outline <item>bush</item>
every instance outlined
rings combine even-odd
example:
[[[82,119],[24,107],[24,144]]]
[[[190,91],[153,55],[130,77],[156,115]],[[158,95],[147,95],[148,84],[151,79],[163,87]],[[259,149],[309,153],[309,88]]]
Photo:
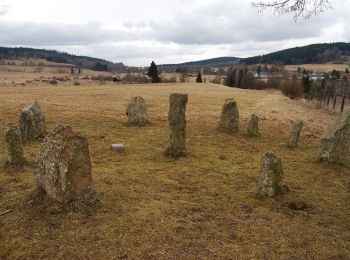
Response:
[[[246,73],[243,77],[241,81],[241,87],[247,89],[255,89],[256,87],[256,81],[252,73],[248,72],[249,73]]]
[[[139,84],[146,83],[150,83],[150,81],[146,76],[142,75],[128,73],[128,74],[124,76],[121,80],[126,83],[135,83]]]
[[[171,77],[169,78],[161,78],[161,82],[164,83],[177,83],[177,78],[175,77]]]
[[[277,89],[281,89],[283,84],[282,85],[283,81],[282,80],[274,78],[269,78],[267,82],[267,88]]]
[[[73,85],[76,86],[80,86],[80,82],[78,80],[74,80]]]
[[[212,82],[215,84],[222,84],[222,78],[218,76],[216,76],[213,80]]]
[[[302,96],[304,92],[304,88],[302,83],[299,81],[295,79],[291,80],[289,80],[284,82],[281,88],[282,93],[292,99],[301,97]]]
[[[58,81],[54,79],[53,79],[48,82],[52,85],[57,85],[58,83]]]

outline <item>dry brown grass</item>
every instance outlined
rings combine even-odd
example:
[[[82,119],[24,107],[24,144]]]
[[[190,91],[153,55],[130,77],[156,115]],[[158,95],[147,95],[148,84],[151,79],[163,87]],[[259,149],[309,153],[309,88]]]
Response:
[[[74,259],[78,258],[103,259],[127,258],[138,259],[193,259],[198,258],[221,259],[348,259],[350,252],[350,224],[349,211],[350,181],[349,166],[339,167],[316,162],[318,140],[326,125],[336,116],[328,112],[315,109],[301,101],[292,101],[275,91],[260,91],[233,89],[207,84],[149,84],[145,85],[118,85],[63,87],[12,87],[0,88],[0,123],[4,127],[6,122],[17,122],[20,111],[27,101],[34,99],[38,100],[47,118],[49,130],[61,122],[70,123],[75,130],[84,134],[89,140],[94,182],[101,205],[91,210],[65,210],[58,206],[44,206],[30,204],[30,195],[34,187],[33,178],[34,166],[11,172],[0,171],[0,213],[10,208],[14,211],[0,217],[0,258],[55,258]],[[178,160],[171,160],[161,155],[168,144],[168,128],[167,124],[168,96],[174,92],[184,92],[190,95],[187,109],[189,157]],[[254,195],[258,179],[260,158],[267,149],[272,149],[283,158],[286,182],[293,191],[280,199],[257,200]],[[233,136],[216,131],[222,105],[227,97],[237,99],[241,116],[241,133]],[[128,127],[126,123],[125,111],[128,100],[137,95],[143,96],[148,103],[151,125],[144,128]],[[305,120],[299,148],[292,150],[285,148],[291,122],[294,118],[301,118]],[[261,138],[248,138],[245,134],[247,120],[254,111],[260,117]],[[40,143],[27,143],[25,147],[26,156],[33,165]],[[110,149],[111,143],[124,143],[127,149],[126,154],[117,154]],[[289,209],[287,203],[304,202],[309,207],[299,211]],[[0,148],[4,148],[4,137],[0,135]],[[0,161],[4,161],[3,153],[0,153]]]
[[[350,65],[346,64],[338,64],[328,63],[326,64],[311,64],[293,65],[287,65],[285,66],[286,70],[292,72],[296,72],[298,68],[299,67],[303,69],[315,71],[313,72],[331,72],[332,70],[345,71],[345,69],[350,67]]]

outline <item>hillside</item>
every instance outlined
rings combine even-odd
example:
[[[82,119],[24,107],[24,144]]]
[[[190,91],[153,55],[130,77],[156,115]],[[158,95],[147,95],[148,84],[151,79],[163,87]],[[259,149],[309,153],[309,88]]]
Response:
[[[180,67],[188,67],[190,68],[208,66],[229,66],[235,64],[239,62],[240,58],[234,57],[220,57],[216,58],[188,62],[176,64],[163,64],[159,66],[161,69],[166,70],[176,69]]]
[[[101,59],[85,56],[79,56],[53,50],[37,49],[20,47],[16,48],[0,47],[0,59],[33,58],[45,59],[52,62],[70,64],[82,67],[100,71],[122,71],[126,69],[126,66],[122,63],[115,63]]]
[[[269,64],[278,63],[282,62],[286,65],[309,64],[318,63],[316,64],[335,63],[345,63],[349,62],[350,50],[350,43],[338,42],[340,43],[333,43],[315,44],[299,47],[292,48],[271,53],[264,55],[246,58],[230,57],[222,57],[176,64],[168,64],[160,65],[160,68],[164,70],[174,70],[180,67],[197,68],[201,68],[207,66],[211,67],[220,66],[230,66],[239,62],[243,64],[249,65],[262,63]]]
[[[306,64],[315,63],[322,64],[330,62],[340,63],[347,62],[350,55],[350,43],[338,42],[340,43],[334,43],[314,44],[306,46],[301,47],[297,47],[276,52],[264,55],[241,59],[241,63],[247,64],[248,65],[261,63],[265,63],[269,64],[278,62],[282,62],[287,65]]]

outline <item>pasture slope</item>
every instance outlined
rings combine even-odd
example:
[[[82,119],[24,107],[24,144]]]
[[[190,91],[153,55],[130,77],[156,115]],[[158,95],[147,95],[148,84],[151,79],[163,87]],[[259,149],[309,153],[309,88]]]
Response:
[[[68,123],[88,138],[93,169],[92,174],[100,205],[89,207],[74,207],[66,209],[48,202],[42,205],[36,203],[32,195],[34,187],[33,178],[36,157],[40,144],[36,142],[25,144],[25,154],[31,165],[22,170],[8,172],[0,168],[0,213],[10,208],[10,213],[0,216],[0,258],[38,259],[43,258],[78,259],[193,259],[197,258],[222,259],[348,259],[350,252],[350,181],[349,166],[336,166],[317,162],[317,148],[319,139],[328,123],[337,116],[331,112],[316,109],[310,104],[300,101],[292,101],[275,91],[262,91],[234,89],[212,84],[149,84],[145,85],[114,85],[67,87],[60,86],[0,87],[0,124],[4,132],[5,122],[18,122],[19,113],[28,100],[38,100],[47,119],[49,130],[61,122]],[[169,142],[167,117],[169,95],[174,92],[189,93],[187,109],[187,149],[190,156],[174,161],[162,155]],[[269,149],[274,150],[283,160],[285,182],[291,187],[291,193],[279,199],[257,200],[254,195],[259,177],[259,167],[261,156]],[[236,98],[240,111],[241,132],[235,136],[216,131],[222,106],[226,98]],[[143,96],[149,107],[151,125],[141,128],[128,126],[125,111],[129,100],[135,96]],[[292,121],[297,118],[304,119],[305,125],[298,148],[290,151],[285,147]],[[244,135],[251,112],[259,115],[261,137],[251,138]],[[125,153],[118,154],[110,149],[111,143],[124,143],[127,149]],[[4,138],[3,133],[0,137],[0,148],[4,150]],[[0,162],[4,162],[4,153],[0,152]]]

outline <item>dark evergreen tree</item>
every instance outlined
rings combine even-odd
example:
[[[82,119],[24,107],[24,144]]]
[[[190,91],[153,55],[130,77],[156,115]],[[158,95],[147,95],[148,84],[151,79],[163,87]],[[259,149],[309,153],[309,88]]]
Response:
[[[159,73],[156,65],[154,61],[153,60],[149,68],[148,73],[148,75],[151,79],[153,84],[154,83],[159,83],[161,82],[161,78],[159,77]]]
[[[236,78],[235,80],[236,73],[236,70],[232,68],[231,67],[228,71],[226,80],[226,84],[225,85],[229,87],[234,87],[235,85]]]
[[[345,73],[349,73],[349,69],[347,68],[346,67]]]
[[[262,71],[261,65],[259,65],[257,70],[257,74],[260,75]]]
[[[202,78],[201,71],[199,71],[197,76],[196,81],[198,83],[202,83],[203,82]]]
[[[312,81],[312,79],[311,81],[308,75],[307,75],[303,77],[303,81],[304,93],[307,94],[309,93],[311,87]]]
[[[237,87],[241,87],[241,83],[245,73],[244,72],[242,69],[240,70],[239,71],[238,78]]]

